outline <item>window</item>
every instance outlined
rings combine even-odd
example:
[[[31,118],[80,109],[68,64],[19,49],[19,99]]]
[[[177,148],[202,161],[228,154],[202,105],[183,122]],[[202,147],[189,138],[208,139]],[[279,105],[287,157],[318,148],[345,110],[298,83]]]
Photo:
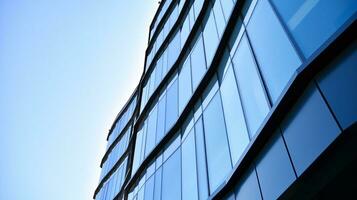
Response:
[[[305,170],[320,154],[338,135],[340,131],[334,119],[316,88],[311,85],[300,99],[286,118],[285,122],[282,123],[282,127],[287,146],[298,175],[302,174]]]
[[[147,181],[145,185],[145,198],[143,199],[148,200],[153,200],[154,184],[154,180],[155,182],[154,176],[151,176]]]
[[[219,39],[216,27],[214,18],[213,11],[211,11],[211,12],[206,23],[205,27],[203,31],[203,36],[204,40],[205,50],[207,65],[209,67],[215,54],[217,47],[219,43]]]
[[[175,122],[178,116],[178,87],[177,78],[176,76],[171,85],[171,86],[168,87],[167,92],[167,97],[166,116],[166,129],[165,127],[166,132],[170,129]]]
[[[276,132],[271,139],[266,145],[263,149],[257,159],[257,173],[261,188],[263,199],[277,199],[287,188],[296,178],[290,161],[283,141],[281,136],[279,132]]]
[[[205,0],[195,0],[193,4],[194,8],[195,18],[196,20],[202,8],[204,1]]]
[[[197,177],[196,162],[195,140],[194,129],[191,129],[191,130],[185,140],[182,144],[182,195],[182,199],[185,200],[193,200],[198,199]]]
[[[143,141],[145,143],[143,139],[144,134],[143,133],[143,126],[138,130],[137,134],[135,144],[134,158],[133,159],[132,173],[136,173],[135,172],[138,168],[141,162],[141,157],[142,149],[142,145]]]
[[[179,148],[164,164],[163,166],[162,189],[162,200],[181,200],[181,168],[180,170],[181,163],[181,159],[180,155],[181,153]]]
[[[220,0],[222,7],[223,11],[226,21],[227,23],[229,19],[229,18],[234,6],[234,4],[232,0]],[[215,0],[217,1],[219,0]]]
[[[166,108],[165,110],[166,102],[166,94],[165,94],[159,99],[158,106],[158,118],[157,122],[156,139],[156,144],[162,139],[165,134],[165,114]]]
[[[249,143],[249,137],[245,122],[244,116],[236,83],[233,70],[231,64],[228,69],[225,77],[221,85],[220,91],[221,91],[222,102],[225,118],[230,149],[232,159],[232,163],[235,164],[239,159],[246,147]]]
[[[211,193],[215,191],[220,184],[221,184],[228,174],[232,166],[231,165],[229,149],[226,133],[226,131],[224,119],[221,102],[219,93],[218,91],[205,110],[203,114],[205,135],[207,158],[208,168],[209,184]],[[219,150],[216,149],[219,147]]]
[[[189,15],[187,15],[184,22],[183,23],[181,29],[181,48],[183,47],[188,37],[190,32],[189,21]]]
[[[242,103],[245,113],[248,129],[251,136],[253,138],[265,117],[269,111],[269,106],[265,94],[256,66],[254,59],[250,50],[249,44],[245,35],[241,41],[232,60],[235,68],[235,72],[237,80],[241,98]]]
[[[248,170],[247,174],[245,174],[236,187],[236,199],[238,200],[242,199],[243,200],[262,200],[259,188],[259,186],[255,170],[254,168]]]
[[[339,56],[318,76],[317,80],[321,90],[328,102],[336,116],[338,120],[343,128],[347,128],[355,122],[357,118],[357,95],[356,91],[357,81],[357,69],[356,65],[357,61],[357,42],[354,42]]]
[[[202,37],[199,37],[194,47],[193,48],[191,55],[192,75],[192,86],[195,90],[201,80],[206,71],[206,66],[204,53],[203,46]]]
[[[185,61],[185,62],[181,68],[179,76],[179,112],[181,113],[188,102],[192,94],[191,74],[191,68],[190,59],[189,55]]]
[[[334,1],[308,0],[295,0],[291,1],[277,0],[273,0],[275,6],[300,47],[307,58],[313,53],[333,34],[352,16],[357,12],[357,1],[353,0]]]
[[[196,138],[197,165],[198,185],[199,194],[199,198],[200,200],[204,200],[208,198],[208,182],[207,175],[206,158],[204,136],[202,118],[200,117],[197,121],[195,125],[195,131],[196,135],[195,140]]]
[[[146,143],[145,156],[147,156],[151,151],[155,145],[156,128],[157,118],[157,107],[155,104],[155,106],[152,110],[147,120],[148,122],[147,134]]]
[[[171,41],[169,45],[168,62],[168,67],[171,68],[177,59],[180,53],[181,48],[180,39],[180,31],[177,31],[177,32],[174,37]]]
[[[161,198],[161,189],[162,185],[161,187],[162,179],[162,167],[161,167],[156,171],[155,176],[155,182],[154,195],[154,199],[156,200],[160,200]]]
[[[154,85],[156,85],[153,87],[157,88],[157,87],[160,83],[162,79],[162,59],[160,58],[157,62],[155,68],[156,68],[155,77],[155,83]]]
[[[301,62],[279,22],[267,0],[263,0],[258,2],[251,19],[247,27],[248,34],[260,68],[271,98],[274,103],[278,98],[297,68],[301,65]]]
[[[226,25],[226,21],[225,21],[223,12],[221,7],[220,0],[216,0],[214,3],[212,12],[214,12],[215,19],[217,27],[218,34],[220,38],[221,38],[225,29]]]

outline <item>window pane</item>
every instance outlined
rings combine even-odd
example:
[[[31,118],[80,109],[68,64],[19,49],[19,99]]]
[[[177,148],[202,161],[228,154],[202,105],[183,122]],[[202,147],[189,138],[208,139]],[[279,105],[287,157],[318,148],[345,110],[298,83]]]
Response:
[[[219,92],[217,92],[215,96],[207,107],[203,114],[204,120],[204,124],[205,136],[207,148],[207,157],[208,169],[209,181],[210,189],[211,193],[215,191],[220,184],[221,184],[228,174],[232,166],[231,165],[230,156],[223,114],[221,102]],[[220,147],[218,152],[217,147]]]
[[[350,45],[343,53],[330,64],[326,70],[319,75],[317,80],[321,90],[328,102],[336,116],[338,120],[343,128],[347,128],[355,122],[357,118],[357,95],[356,91],[357,81],[357,69],[356,65],[357,61],[357,41]]]
[[[206,71],[205,57],[204,54],[202,38],[200,36],[195,45],[195,46],[192,51],[191,55],[192,75],[192,84],[194,90],[198,85]]]
[[[161,200],[161,189],[162,185],[161,187],[162,179],[162,167],[161,167],[156,171],[155,176],[155,182],[154,195],[154,199],[157,200]]]
[[[242,179],[241,179],[236,187],[236,199],[239,200],[262,200],[259,188],[259,186],[256,174],[254,167],[253,169],[250,169],[247,174],[246,173]]]
[[[140,164],[141,160],[140,161],[141,156],[142,148],[141,150],[143,139],[143,133],[142,131],[143,127],[141,127],[139,131],[137,133],[135,144],[134,158],[133,159],[132,173],[135,173],[138,168]]]
[[[182,199],[185,200],[193,200],[198,199],[197,179],[196,162],[195,140],[194,129],[191,129],[191,130],[182,145],[182,182],[183,180],[182,187]]]
[[[195,19],[197,18],[202,8],[204,1],[205,0],[195,0],[194,3],[194,9],[195,15]]]
[[[190,57],[187,57],[187,58],[180,71],[179,78],[179,112],[181,113],[185,106],[189,100],[192,94],[191,76],[191,72]]]
[[[301,48],[305,56],[308,57],[315,51],[357,11],[357,1],[353,0],[338,0],[340,1],[332,0],[294,0],[290,1],[278,0],[273,0],[276,7],[290,31],[291,31],[295,39]]]
[[[266,145],[257,159],[257,171],[258,177],[262,191],[263,199],[277,199],[287,188],[296,178],[290,161],[283,141],[281,135],[277,132]]]
[[[195,125],[196,141],[197,170],[198,180],[199,198],[200,200],[204,200],[208,198],[208,184],[207,175],[206,158],[204,136],[202,118],[199,118],[196,123]]]
[[[238,161],[241,155],[245,149],[249,142],[249,137],[246,126],[242,108],[233,70],[232,71],[232,66],[229,66],[227,73],[221,85],[220,91],[221,89],[222,102],[225,118],[226,123],[230,149],[232,160],[233,165]]]
[[[215,20],[219,37],[222,37],[224,31],[226,26],[226,22],[224,18],[223,12],[221,7],[220,0],[216,0],[213,7],[213,11],[210,12],[214,12]]]
[[[181,153],[179,148],[164,164],[163,167],[162,191],[162,199],[165,200],[181,200],[181,170],[180,168],[181,164],[181,160],[180,155]]]
[[[169,69],[170,69],[177,59],[179,55],[181,50],[180,37],[180,32],[179,30],[171,41],[169,45],[168,63],[168,65]]]
[[[334,119],[320,94],[315,87],[310,86],[294,107],[289,113],[286,120],[282,123],[282,127],[287,146],[298,175],[302,174],[305,170],[322,152],[338,135],[340,131]]]
[[[178,116],[178,87],[177,78],[173,83],[167,90],[167,97],[166,116],[166,129],[165,127],[166,132],[168,131],[175,122]]]
[[[166,94],[159,100],[158,105],[158,118],[157,122],[156,139],[156,144],[160,141],[165,134],[165,114],[166,108],[165,110],[166,100]]]
[[[153,200],[154,184],[154,176],[151,176],[147,182],[146,181],[145,188],[145,198],[143,199],[148,200]]]
[[[219,39],[216,27],[214,17],[213,12],[212,10],[207,21],[204,29],[203,34],[205,49],[207,65],[209,67],[214,56],[218,45],[219,43]]]
[[[187,39],[190,32],[189,21],[189,15],[187,15],[184,22],[183,23],[182,27],[181,28],[181,48],[183,47]]]
[[[157,106],[155,106],[151,112],[148,118],[148,122],[147,135],[146,143],[145,156],[147,156],[151,151],[155,145],[156,128],[157,118]]]
[[[230,15],[234,6],[234,4],[232,0],[220,0],[222,5],[223,10],[226,21],[228,22]]]
[[[250,135],[253,137],[267,114],[269,111],[269,106],[265,94],[255,63],[254,59],[251,53],[247,38],[244,36],[241,41],[233,58],[233,62],[235,69],[236,76],[240,93],[241,99],[245,113],[247,123]]]
[[[255,53],[264,79],[268,88],[271,99],[275,102],[294,73],[296,69],[300,66],[301,62],[273,11],[267,0],[263,0],[258,2],[247,29],[253,49]]]

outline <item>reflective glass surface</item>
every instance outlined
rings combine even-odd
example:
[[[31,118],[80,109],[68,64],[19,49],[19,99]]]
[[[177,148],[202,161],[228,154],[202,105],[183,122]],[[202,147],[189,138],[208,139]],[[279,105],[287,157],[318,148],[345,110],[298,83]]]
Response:
[[[162,179],[162,200],[181,200],[181,167],[180,169],[181,163],[181,153],[179,148],[164,164],[163,166]]]
[[[192,86],[194,90],[198,85],[204,74],[206,70],[206,67],[205,58],[203,46],[202,37],[199,37],[199,38],[196,43],[196,44],[191,53],[191,57],[192,75]]]
[[[262,83],[258,74],[257,68],[253,57],[251,52],[247,38],[244,36],[241,41],[232,60],[235,68],[236,78],[237,80],[243,106],[250,135],[253,137],[267,114],[269,111],[269,106],[267,101]]]
[[[354,14],[357,12],[357,1],[353,0],[294,0],[290,1],[280,0],[273,0],[274,4],[282,17],[288,28],[292,33],[296,41],[301,48],[305,56],[308,57],[315,51],[333,34]]]
[[[147,156],[151,151],[155,145],[156,130],[157,116],[157,106],[155,106],[150,114],[148,118],[148,124],[147,131],[146,144],[145,155]]]
[[[203,36],[204,40],[205,50],[207,65],[208,66],[210,65],[213,58],[215,54],[219,41],[218,33],[216,28],[214,16],[213,12],[211,12],[204,28],[203,32]]]
[[[183,112],[182,111],[188,102],[192,94],[191,70],[190,57],[187,57],[186,61],[185,62],[181,68],[179,75],[179,112]]]
[[[166,132],[169,130],[176,120],[178,116],[178,84],[177,77],[173,82],[171,86],[167,89],[167,94],[166,119],[166,124],[165,128]]]
[[[260,0],[257,5],[250,21],[247,27],[248,35],[249,35],[253,50],[255,52],[258,63],[272,100],[274,103],[278,98],[297,68],[302,64],[299,58],[276,16],[267,0]]]
[[[233,165],[236,163],[245,149],[249,142],[249,137],[245,122],[244,116],[236,83],[232,66],[230,66],[227,71],[226,75],[222,83],[220,88],[222,100],[223,109],[225,117],[225,121],[226,123],[230,149],[232,160]]]
[[[236,194],[236,199],[239,200],[262,200],[259,188],[259,186],[255,170],[254,168],[253,168],[249,170],[247,174],[246,173],[238,183],[235,190]]]
[[[163,95],[161,99],[159,100],[158,105],[158,116],[157,121],[156,138],[156,144],[160,141],[165,134],[165,122],[166,100],[166,95]]]
[[[221,101],[220,96],[218,91],[206,109],[203,114],[205,135],[205,139],[207,147],[206,149],[207,155],[208,170],[210,191],[213,192],[222,182],[226,177],[228,173],[232,167],[231,163],[228,143],[226,133],[224,118],[223,114]],[[220,147],[218,152],[217,147]]]

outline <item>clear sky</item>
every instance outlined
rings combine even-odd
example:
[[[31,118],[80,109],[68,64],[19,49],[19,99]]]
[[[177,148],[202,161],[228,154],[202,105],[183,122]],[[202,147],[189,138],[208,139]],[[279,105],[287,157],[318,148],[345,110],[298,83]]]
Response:
[[[147,43],[149,26],[158,5],[156,0],[0,0],[0,173],[0,200],[72,200],[91,199],[98,182],[100,172],[99,163],[105,151],[107,133],[117,113],[125,103],[138,83],[143,70],[144,55]]]

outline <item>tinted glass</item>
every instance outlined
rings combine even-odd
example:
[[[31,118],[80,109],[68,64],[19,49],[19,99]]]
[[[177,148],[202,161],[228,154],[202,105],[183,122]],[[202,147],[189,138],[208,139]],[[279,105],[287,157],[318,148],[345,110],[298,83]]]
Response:
[[[209,66],[215,54],[217,47],[219,43],[219,39],[215,23],[213,12],[211,12],[207,21],[204,29],[203,34],[205,49],[207,64],[207,66]]]
[[[204,0],[195,0],[194,3],[194,9],[195,15],[195,19],[197,18],[200,12],[204,2]]]
[[[357,61],[357,42],[355,42],[348,48],[330,64],[327,69],[318,76],[318,83],[323,94],[326,98],[337,118],[343,128],[347,128],[355,122],[357,118],[357,95],[356,91],[357,81],[357,69],[356,65]]]
[[[250,169],[247,174],[245,174],[236,187],[236,199],[239,200],[262,200],[259,188],[259,186],[256,174],[254,167],[253,169]]]
[[[298,175],[300,175],[338,135],[340,131],[337,125],[322,98],[316,88],[311,86],[305,93],[294,107],[289,113],[286,120],[282,123],[282,127],[287,146]]]
[[[169,88],[168,88],[167,93],[167,97],[166,116],[166,126],[165,130],[168,131],[174,123],[176,121],[178,114],[178,87],[177,78]]]
[[[148,200],[153,200],[154,184],[154,180],[155,182],[154,176],[151,176],[147,181],[145,185],[145,198],[143,199]]]
[[[188,37],[190,31],[189,22],[189,16],[187,15],[184,22],[183,23],[182,27],[181,28],[181,49],[184,45],[184,44],[186,41]]]
[[[230,16],[232,10],[234,6],[234,4],[232,0],[220,0],[224,14],[226,20],[228,23],[228,20]],[[217,1],[219,0],[215,0]]]
[[[171,68],[173,64],[174,64],[180,53],[181,48],[180,39],[180,32],[179,30],[171,41],[169,45],[168,62],[168,67]]]
[[[160,58],[157,62],[156,66],[154,67],[156,67],[155,78],[155,88],[160,84],[162,77],[161,78],[162,74],[162,62]]]
[[[219,37],[223,37],[222,36],[226,26],[226,21],[225,21],[223,12],[221,6],[220,0],[216,0],[214,3],[213,10],[215,18],[215,20]]]
[[[257,171],[258,177],[260,184],[263,198],[268,200],[272,199],[277,199],[287,188],[296,178],[290,161],[283,141],[280,133],[275,133],[273,137],[270,142],[266,145],[257,159]]]
[[[271,99],[275,102],[297,68],[300,66],[301,62],[273,11],[267,0],[263,0],[258,2],[254,12],[247,28],[248,34],[262,73],[262,75],[268,88]]]
[[[187,58],[180,71],[179,76],[179,112],[183,112],[182,111],[188,102],[191,96],[192,92],[191,76],[191,72],[190,57],[187,57]]]
[[[158,118],[157,122],[156,139],[156,144],[161,140],[165,133],[165,114],[166,108],[165,110],[166,100],[166,95],[162,95],[164,96],[159,100],[158,105]]]
[[[301,48],[305,56],[308,57],[315,51],[357,11],[357,1],[353,0],[344,0],[340,1],[332,0],[295,0],[291,1],[277,0],[273,0],[274,4],[281,15],[288,28],[292,33],[295,39]]]
[[[206,70],[205,58],[204,54],[202,38],[200,37],[199,37],[194,48],[193,49],[191,55],[192,74],[192,84],[194,90],[198,85],[204,74]]]
[[[221,92],[222,102],[225,118],[226,123],[230,149],[232,159],[232,163],[235,164],[238,160],[245,149],[249,142],[249,137],[245,122],[245,121],[238,91],[233,71],[231,65],[227,71],[226,75],[222,83],[220,88]]]
[[[233,58],[233,62],[235,69],[236,76],[240,93],[241,99],[245,113],[247,123],[250,135],[253,137],[267,114],[269,111],[269,107],[262,84],[257,70],[256,65],[249,46],[246,36],[244,36],[241,41]]]
[[[156,171],[155,176],[155,180],[154,195],[154,199],[156,200],[160,200],[161,198],[161,189],[162,185],[161,187],[162,179],[162,167],[161,167]]]
[[[208,167],[209,183],[211,194],[221,184],[228,174],[231,168],[231,165],[229,149],[226,133],[225,123],[224,120],[221,101],[220,96],[218,91],[214,98],[213,98],[203,114],[205,135],[207,158]],[[219,147],[219,150],[216,148]]]
[[[155,106],[150,114],[148,118],[148,124],[147,133],[146,144],[145,155],[148,155],[151,151],[155,145],[156,132],[157,114],[157,106]]]
[[[134,156],[133,161],[132,172],[134,173],[136,171],[140,164],[141,160],[140,161],[141,156],[142,148],[141,150],[143,139],[142,126],[141,128],[137,133],[135,144]]]
[[[202,118],[199,118],[195,125],[195,129],[196,137],[195,136],[196,142],[196,149],[197,155],[196,153],[197,159],[197,169],[198,181],[199,199],[202,200],[207,199],[208,195],[208,184],[207,175],[206,158],[204,136]]]
[[[162,188],[162,200],[181,200],[181,170],[180,168],[181,164],[181,160],[180,155],[181,153],[179,148],[164,164],[163,167]]]
[[[182,199],[185,200],[193,200],[198,199],[197,177],[196,162],[195,140],[194,129],[191,129],[191,130],[188,135],[184,142],[183,142],[181,147],[182,149]]]

